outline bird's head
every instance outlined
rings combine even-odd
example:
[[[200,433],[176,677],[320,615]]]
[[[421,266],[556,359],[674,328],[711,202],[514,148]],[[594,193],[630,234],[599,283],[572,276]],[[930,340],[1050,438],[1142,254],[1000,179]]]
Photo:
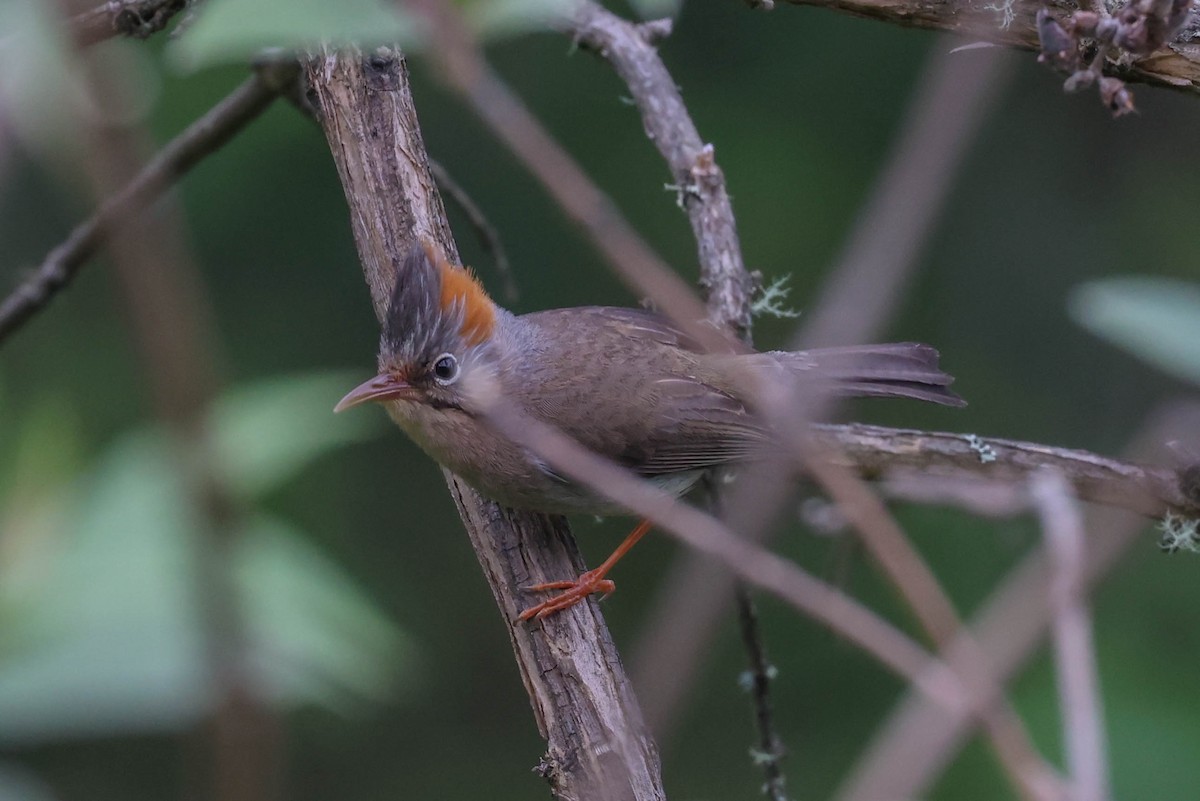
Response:
[[[379,374],[352,390],[334,407],[337,412],[366,402],[407,401],[427,404],[436,408],[461,408],[464,382],[487,362],[498,315],[496,306],[470,271],[450,264],[426,245],[414,247],[401,269],[384,319],[379,356]]]

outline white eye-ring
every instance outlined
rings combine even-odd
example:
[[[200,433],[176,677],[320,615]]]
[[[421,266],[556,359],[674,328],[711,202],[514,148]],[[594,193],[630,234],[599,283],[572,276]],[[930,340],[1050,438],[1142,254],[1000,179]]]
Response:
[[[436,380],[443,385],[449,385],[454,383],[458,379],[460,371],[458,362],[454,355],[449,353],[443,353],[434,360],[433,373]]]

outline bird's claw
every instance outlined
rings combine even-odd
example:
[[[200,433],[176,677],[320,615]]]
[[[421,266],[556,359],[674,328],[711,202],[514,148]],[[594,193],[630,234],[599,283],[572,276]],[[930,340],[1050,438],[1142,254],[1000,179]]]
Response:
[[[523,587],[522,590],[532,592],[563,590],[560,594],[554,596],[521,612],[518,618],[523,621],[539,620],[575,605],[590,595],[596,593],[603,593],[602,600],[615,590],[615,583],[595,571],[589,571],[580,575],[577,580],[554,581]]]

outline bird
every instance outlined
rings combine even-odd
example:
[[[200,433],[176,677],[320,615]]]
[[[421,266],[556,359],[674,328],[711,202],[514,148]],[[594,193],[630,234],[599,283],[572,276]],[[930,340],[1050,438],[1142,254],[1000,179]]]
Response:
[[[754,411],[743,390],[748,365],[797,377],[818,376],[842,396],[908,398],[950,406],[964,406],[963,399],[948,388],[954,379],[939,368],[939,352],[927,345],[909,342],[793,351],[711,353],[663,315],[649,309],[597,306],[552,309],[517,315],[493,302],[471,270],[451,264],[431,243],[416,243],[402,263],[382,321],[377,375],[354,388],[335,406],[335,413],[369,402],[381,403],[394,421],[423,451],[486,497],[509,507],[555,514],[607,515],[626,511],[563,476],[529,450],[496,431],[471,404],[481,385],[498,391],[522,413],[554,427],[592,451],[619,464],[676,496],[685,495],[707,471],[753,459],[772,438],[768,424]],[[525,587],[529,592],[561,591],[519,613],[522,620],[539,619],[568,608],[594,593],[612,593],[611,568],[651,527],[644,519],[601,565],[575,578]]]

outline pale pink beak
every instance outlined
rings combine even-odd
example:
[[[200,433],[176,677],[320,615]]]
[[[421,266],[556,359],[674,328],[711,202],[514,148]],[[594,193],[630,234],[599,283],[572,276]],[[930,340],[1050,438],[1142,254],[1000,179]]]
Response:
[[[343,397],[334,408],[335,413],[369,402],[380,402],[389,400],[411,398],[415,397],[416,391],[414,387],[406,381],[389,373],[383,373],[372,378],[356,387]]]

